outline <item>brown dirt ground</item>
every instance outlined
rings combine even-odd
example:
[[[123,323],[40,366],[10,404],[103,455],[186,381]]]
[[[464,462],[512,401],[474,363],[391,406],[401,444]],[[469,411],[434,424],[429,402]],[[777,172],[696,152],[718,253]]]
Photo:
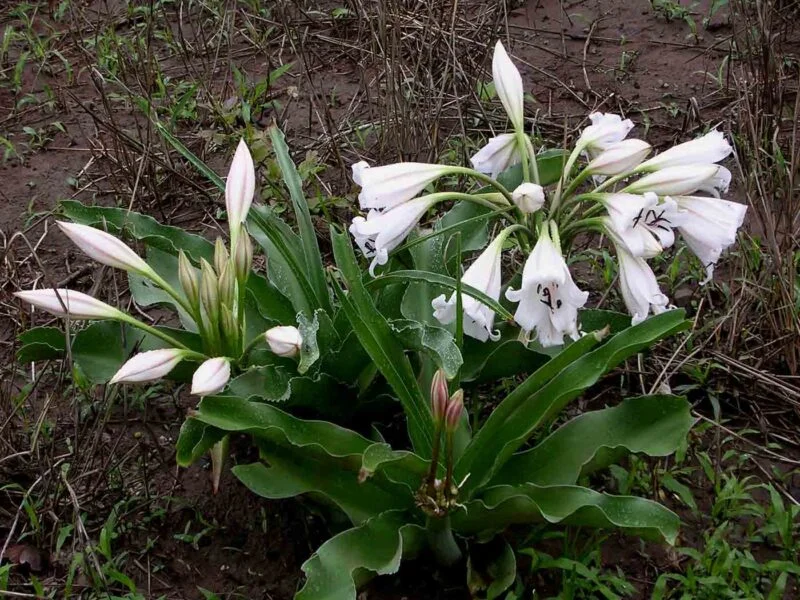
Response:
[[[174,465],[174,441],[191,398],[170,394],[148,398],[145,409],[131,397],[110,408],[101,393],[75,426],[76,397],[56,393],[66,374],[53,367],[39,379],[22,407],[12,408],[21,384],[30,381],[30,365],[6,369],[0,392],[0,484],[14,482],[26,489],[42,476],[48,486],[40,507],[42,528],[26,541],[42,548],[54,548],[54,533],[78,511],[87,510],[85,526],[94,539],[114,504],[125,501],[115,548],[130,555],[127,572],[147,597],[198,598],[197,585],[227,597],[289,599],[301,580],[300,565],[325,537],[325,522],[298,502],[269,502],[251,495],[227,472],[219,495],[210,495],[206,464],[179,471]],[[469,38],[454,41],[460,55],[489,56],[484,43],[497,37],[507,40],[536,104],[528,104],[528,115],[538,114],[540,132],[545,139],[560,140],[565,123],[572,135],[592,110],[622,112],[637,122],[637,131],[661,146],[687,139],[706,126],[725,123],[731,92],[712,81],[729,49],[730,27],[726,10],[714,16],[707,30],[698,23],[711,4],[701,1],[692,9],[699,27],[696,39],[685,23],[656,17],[646,1],[581,0],[568,2],[529,0],[485,31],[483,43]],[[41,71],[33,64],[24,70],[22,91],[42,98],[52,89],[55,101],[52,111],[37,105],[14,111],[18,98],[8,85],[0,85],[0,134],[24,147],[23,127],[40,127],[58,119],[67,133],[56,132],[46,146],[0,165],[0,225],[7,253],[0,300],[4,314],[0,337],[3,364],[12,366],[16,335],[29,323],[28,315],[8,294],[43,277],[42,283],[66,280],[82,289],[109,290],[108,273],[91,267],[58,233],[48,234],[53,221],[46,215],[60,198],[129,206],[172,223],[208,231],[214,227],[213,212],[219,196],[187,188],[185,179],[200,181],[180,162],[159,173],[143,168],[141,185],[132,193],[137,167],[135,150],[118,145],[110,129],[123,129],[154,153],[160,146],[133,107],[105,111],[90,75],[90,54],[83,55],[73,34],[59,39],[59,48],[75,62],[75,82],[67,82],[64,70]],[[289,44],[271,47],[268,55],[239,52],[235,44],[213,72],[208,89],[223,98],[231,91],[229,63],[237,64],[256,77],[287,61],[305,64],[309,77],[294,69],[275,91],[285,108],[256,117],[256,127],[277,117],[299,159],[311,148],[331,167],[319,183],[342,195],[351,191],[345,167],[362,153],[372,159],[429,159],[440,151],[449,131],[457,131],[452,104],[441,115],[442,130],[432,138],[408,135],[395,122],[360,151],[348,133],[355,123],[376,117],[386,102],[375,89],[382,70],[347,47],[347,40],[365,35],[360,26],[320,19],[315,12],[301,11],[305,32],[299,53]],[[402,567],[401,576],[378,579],[359,596],[365,599],[467,598],[461,573],[439,573],[423,558]],[[606,565],[620,565],[646,598],[657,568],[670,566],[665,550],[614,537],[603,552]],[[72,481],[78,496],[71,498],[52,474],[63,461],[66,441],[75,438],[85,454]],[[91,19],[117,18],[122,32],[137,25],[122,18],[124,3],[77,3]],[[69,546],[38,574],[46,586],[64,580],[70,561]],[[12,528],[20,497],[0,493],[0,542]],[[31,448],[28,426],[39,417],[51,427],[50,444],[39,444],[33,455],[10,456]],[[157,59],[173,78],[192,77],[191,66],[177,56],[158,53]],[[483,116],[464,91],[470,117],[483,129],[503,126],[495,114]],[[65,25],[53,21],[44,2],[35,25],[45,35]],[[253,460],[245,439],[233,446],[231,461]],[[196,546],[175,538],[189,529],[190,534],[209,527]],[[192,135],[186,143],[202,154],[203,137]],[[209,162],[221,173],[225,156],[208,154]],[[1,24],[18,24],[6,9],[0,8]],[[213,120],[206,115],[200,129],[209,129]],[[10,58],[2,66],[6,74],[15,64]],[[37,249],[35,261],[25,241]],[[468,1],[459,10],[471,11]]]

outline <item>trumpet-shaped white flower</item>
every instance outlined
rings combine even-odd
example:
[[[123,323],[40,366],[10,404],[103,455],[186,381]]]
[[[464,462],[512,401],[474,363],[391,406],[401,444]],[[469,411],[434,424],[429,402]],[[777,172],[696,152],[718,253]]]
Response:
[[[402,243],[407,236],[426,212],[437,200],[434,196],[423,196],[409,201],[389,210],[383,211],[371,210],[366,219],[359,216],[354,218],[349,230],[358,245],[367,258],[373,258],[369,270],[374,277],[374,267],[388,263],[388,253]]]
[[[364,210],[374,209],[379,210],[390,210],[410,200],[416,196],[428,185],[451,170],[447,165],[440,165],[423,163],[405,162],[376,167],[370,167],[366,162],[362,161],[353,165],[353,180],[362,187],[358,197],[360,206]]]
[[[506,299],[519,304],[514,316],[515,320],[524,331],[529,332],[535,329],[539,343],[545,347],[563,344],[565,334],[578,340],[578,309],[584,306],[588,298],[588,292],[581,291],[573,281],[567,265],[558,247],[546,233],[540,237],[525,264],[523,271],[521,289],[515,290],[509,288],[506,292]]]
[[[499,135],[490,139],[477,153],[470,158],[470,162],[475,170],[481,173],[489,174],[493,179],[509,168],[521,162],[522,154],[519,149],[518,140],[515,134],[509,133]]]
[[[126,244],[116,237],[104,231],[81,224],[65,222],[57,222],[58,227],[89,257],[105,265],[145,275],[153,272],[152,268]]]
[[[512,193],[512,200],[522,213],[526,214],[530,214],[539,210],[543,207],[545,200],[544,190],[541,185],[526,182],[519,185]]]
[[[737,231],[743,223],[747,209],[746,205],[714,198],[687,196],[678,196],[673,199],[686,214],[686,218],[678,229],[688,246],[705,266],[707,276],[701,285],[711,280],[715,265],[724,250],[735,243]]]
[[[719,166],[716,174],[712,177],[706,180],[699,186],[697,191],[705,192],[717,198],[728,191],[732,177],[731,172],[725,167]]]
[[[157,380],[168,374],[174,367],[186,357],[187,351],[180,349],[171,348],[169,349],[160,349],[142,352],[135,355],[126,362],[122,366],[112,378],[109,383],[137,383]]]
[[[226,206],[231,231],[238,230],[238,226],[245,221],[251,206],[255,190],[255,167],[249,149],[242,138],[239,143],[229,170],[225,188]]]
[[[620,287],[624,302],[632,318],[632,324],[635,325],[645,320],[652,309],[653,314],[658,314],[666,310],[669,302],[668,298],[662,293],[653,272],[643,258],[634,256],[627,251],[623,245],[616,244],[619,269],[619,277]]]
[[[272,352],[278,356],[287,357],[293,357],[299,355],[302,345],[302,337],[298,329],[292,326],[278,326],[270,329],[265,332],[265,338]]]
[[[642,195],[625,193],[601,194],[600,199],[610,215],[604,223],[633,256],[650,258],[657,255],[665,248],[672,246],[674,242],[673,228],[683,223],[684,216],[679,210],[675,201],[668,197],[661,202],[654,193],[648,192]]]
[[[683,166],[698,164],[716,163],[722,160],[732,153],[732,148],[721,131],[713,130],[701,137],[675,146],[661,153],[646,161],[639,166],[639,171],[652,171],[668,167]]]
[[[651,150],[651,145],[640,139],[627,139],[610,145],[593,159],[587,167],[588,172],[594,175],[614,176],[627,172],[638,166]]]
[[[493,80],[497,94],[515,130],[522,131],[524,114],[524,93],[521,75],[507,53],[502,43],[497,41],[494,51],[492,65]]]
[[[223,389],[229,380],[231,372],[229,359],[225,357],[216,357],[204,361],[196,370],[193,375],[192,381],[191,394],[202,396],[214,395]]]
[[[16,292],[13,294],[18,298],[50,313],[57,316],[68,316],[72,319],[79,320],[106,319],[123,319],[127,316],[117,309],[95,298],[84,293],[63,288],[57,289],[41,289]]]
[[[617,114],[595,112],[588,116],[592,124],[584,128],[578,141],[576,147],[587,149],[593,158],[600,152],[607,149],[612,145],[624,140],[634,125],[630,119],[623,119]]]
[[[627,186],[623,191],[631,193],[639,193],[652,192],[660,196],[669,195],[686,195],[691,194],[699,189],[709,189],[720,185],[719,180],[721,167],[714,164],[702,164],[685,166],[667,167],[648,174]]]
[[[501,257],[503,244],[507,236],[501,233],[478,257],[463,274],[461,281],[485,294],[495,300],[499,299],[501,283]],[[465,334],[484,342],[488,339],[497,340],[501,336],[493,328],[495,315],[494,310],[472,297],[462,293],[463,329]],[[434,317],[443,324],[449,324],[456,320],[457,300],[454,292],[447,300],[444,294],[433,300]]]

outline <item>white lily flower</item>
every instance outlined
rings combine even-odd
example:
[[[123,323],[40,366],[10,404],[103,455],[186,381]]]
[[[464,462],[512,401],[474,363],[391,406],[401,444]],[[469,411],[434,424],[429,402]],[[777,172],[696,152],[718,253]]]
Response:
[[[530,214],[539,210],[543,207],[545,200],[544,190],[542,185],[526,182],[519,185],[512,193],[512,200],[522,213],[526,214]]]
[[[593,158],[600,152],[607,149],[612,145],[624,140],[634,125],[630,119],[623,120],[620,115],[609,113],[596,112],[588,115],[592,125],[585,127],[575,147],[586,148]]]
[[[195,370],[192,380],[191,394],[202,396],[207,396],[215,394],[222,390],[230,379],[231,372],[229,359],[225,357],[215,357],[205,361]]]
[[[265,332],[265,338],[272,352],[278,356],[287,357],[294,357],[299,354],[302,346],[302,337],[298,329],[292,326],[278,326],[270,329]]]
[[[495,301],[499,299],[501,283],[501,257],[503,244],[507,236],[501,232],[484,250],[463,274],[461,282],[486,294]],[[465,334],[484,342],[488,339],[497,340],[501,335],[493,329],[495,315],[494,310],[472,297],[462,293],[463,329]],[[456,321],[457,300],[454,292],[447,300],[444,294],[433,300],[434,317],[444,325]]]
[[[16,297],[56,316],[68,316],[72,319],[77,320],[108,319],[123,319],[128,317],[117,309],[95,298],[84,293],[63,288],[57,289],[42,289],[22,291],[13,293]]]
[[[522,154],[519,149],[516,135],[512,133],[506,133],[492,138],[474,155],[469,160],[476,171],[490,175],[493,179],[509,168],[521,162]]]
[[[135,355],[126,362],[122,366],[112,378],[109,383],[138,383],[156,380],[165,376],[180,362],[185,358],[187,351],[180,349],[170,348],[168,349],[160,349],[142,352]]]
[[[89,257],[105,265],[145,275],[153,273],[152,268],[138,255],[134,251],[118,238],[106,232],[96,228],[76,223],[62,222],[57,222],[58,227]]]
[[[706,180],[699,186],[697,191],[705,192],[717,198],[728,191],[732,178],[731,172],[725,167],[719,166],[716,174],[712,177]]]
[[[386,264],[388,260],[388,253],[402,243],[430,207],[438,200],[434,197],[429,195],[413,199],[389,210],[383,211],[371,210],[366,219],[360,216],[354,218],[349,230],[359,247],[367,258],[373,258],[369,270],[370,274],[374,276],[374,270],[376,266]]]
[[[722,167],[714,164],[695,165],[668,167],[650,173],[628,185],[623,192],[636,193],[652,192],[660,196],[671,195],[689,195],[701,188],[707,189],[711,186],[718,185],[719,172]]]
[[[573,281],[567,265],[558,247],[546,233],[540,236],[523,269],[521,290],[514,290],[510,288],[505,293],[507,300],[520,303],[514,315],[515,320],[525,332],[536,330],[538,342],[545,347],[554,346],[563,344],[565,334],[574,339],[579,339],[577,317],[579,308],[584,306],[588,298],[588,292],[581,291]]]
[[[255,167],[249,149],[242,138],[239,143],[229,170],[225,188],[226,206],[230,226],[232,232],[245,221],[251,206],[255,190]]]
[[[424,163],[404,162],[376,167],[371,167],[363,161],[353,165],[353,180],[362,187],[358,198],[361,209],[390,210],[410,200],[416,196],[428,185],[451,170],[447,165],[441,165]]]
[[[600,195],[601,201],[609,213],[609,217],[605,220],[606,226],[634,256],[649,258],[656,256],[665,248],[672,246],[674,242],[673,228],[683,223],[684,215],[680,212],[676,202],[667,196],[661,203],[653,192],[642,194],[617,193]]]
[[[693,253],[698,257],[705,267],[707,278],[701,282],[701,286],[712,279],[715,264],[724,250],[735,243],[737,230],[742,226],[747,209],[746,205],[714,198],[687,196],[678,196],[674,199],[687,216],[678,230]]]
[[[669,300],[661,291],[654,273],[643,258],[634,256],[627,251],[623,245],[616,245],[619,268],[619,279],[621,292],[626,306],[632,317],[632,326],[645,320],[652,309],[654,315],[664,312],[667,308]]]
[[[683,166],[698,164],[715,163],[722,160],[732,153],[732,148],[721,131],[713,130],[701,137],[675,146],[642,163],[639,167],[638,171],[652,171],[668,167]]]
[[[587,171],[595,175],[613,176],[628,172],[640,164],[651,150],[651,145],[640,139],[627,139],[612,144],[602,151],[587,165]]]
[[[524,93],[521,75],[507,53],[502,43],[498,41],[495,46],[492,65],[493,80],[497,94],[515,130],[522,131],[524,114]]]

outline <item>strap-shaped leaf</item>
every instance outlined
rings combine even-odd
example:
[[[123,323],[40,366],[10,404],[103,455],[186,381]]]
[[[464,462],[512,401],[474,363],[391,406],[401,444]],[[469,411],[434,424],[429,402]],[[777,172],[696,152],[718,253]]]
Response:
[[[520,486],[501,486],[489,488],[477,500],[470,502],[452,518],[453,528],[462,533],[486,533],[501,531],[510,525],[543,522],[604,528],[620,529],[629,534],[674,544],[680,524],[679,516],[658,503],[642,498],[604,494],[584,487],[568,485],[538,486],[533,483]]]
[[[464,365],[461,372],[461,380],[467,382],[493,382],[503,378],[534,371],[548,361],[550,357],[522,343],[519,339],[519,329],[513,326],[499,328],[501,337],[498,341],[490,343],[481,342],[472,338],[465,338],[463,349]]]
[[[409,320],[393,320],[389,324],[402,341],[405,348],[428,353],[434,358],[434,362],[446,372],[448,379],[454,378],[463,361],[459,350],[451,333],[443,328],[429,325]]]
[[[457,479],[461,480],[470,474],[463,491],[467,496],[490,480],[516,450],[520,448],[537,428],[560,412],[566,404],[596,382],[611,369],[627,358],[663,338],[688,327],[683,310],[672,310],[653,317],[612,337],[608,342],[590,352],[584,352],[594,344],[585,341],[587,336],[569,346],[540,369],[507,397],[487,420],[456,467]]]
[[[35,327],[21,333],[18,337],[20,345],[17,351],[17,360],[22,364],[34,361],[60,359],[64,358],[66,353],[66,333],[59,328],[55,327]]]
[[[370,289],[375,289],[392,284],[413,281],[419,281],[434,284],[455,292],[458,284],[457,280],[451,277],[437,273],[413,270],[401,270],[382,275],[369,281],[366,285]],[[461,287],[463,294],[474,298],[489,307],[500,317],[506,320],[513,321],[513,315],[499,303],[480,291],[462,282]]]
[[[302,568],[308,579],[294,600],[355,600],[358,586],[375,574],[391,574],[397,572],[403,555],[408,552],[409,546],[417,545],[422,535],[422,527],[407,523],[407,518],[401,511],[388,511],[377,516],[357,527],[341,533],[324,543],[310,559],[303,564]]]
[[[291,158],[283,134],[276,126],[272,126],[269,130],[276,158],[278,164],[289,192],[298,226],[308,277],[316,299],[315,306],[331,313],[332,309],[322,259],[307,202],[303,192],[301,179]]]
[[[583,414],[566,423],[532,449],[512,456],[492,480],[490,485],[518,485],[529,483],[540,485],[575,484],[581,475],[609,465],[627,453],[642,453],[652,456],[666,456],[675,452],[684,441],[694,421],[690,413],[690,406],[686,398],[669,395],[654,395],[626,399],[617,406]]]
[[[269,279],[291,302],[295,312],[302,312],[310,316],[318,305],[314,289],[307,275],[309,269],[306,264],[301,240],[284,221],[268,208],[259,206],[252,206],[248,216],[248,230],[256,242],[264,249],[269,261]]]
[[[179,466],[187,467],[209,451],[214,445],[224,437],[226,432],[192,418],[187,418],[182,425],[176,445],[176,461]]]
[[[377,309],[362,283],[361,274],[348,236],[331,228],[331,236],[336,263],[348,288],[347,293],[336,284],[335,289],[341,306],[360,342],[398,397],[402,405],[407,419],[409,435],[415,452],[424,457],[430,456],[432,444],[432,421],[428,404],[417,383],[409,361],[389,324]]]
[[[429,461],[424,460],[412,452],[393,450],[389,444],[382,442],[376,442],[367,448],[362,456],[362,464],[359,475],[363,480],[373,476],[377,473],[382,472],[392,481],[405,484],[410,494],[416,492],[428,472]]]

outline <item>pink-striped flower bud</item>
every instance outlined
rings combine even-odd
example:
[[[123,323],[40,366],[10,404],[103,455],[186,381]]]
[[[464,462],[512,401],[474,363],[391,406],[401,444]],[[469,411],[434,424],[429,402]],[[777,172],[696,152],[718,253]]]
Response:
[[[449,394],[447,380],[446,376],[443,370],[439,368],[435,373],[432,379],[430,397],[432,414],[434,423],[438,424],[444,417],[446,411],[449,398]]]
[[[458,389],[450,398],[445,413],[445,425],[448,431],[452,432],[456,430],[458,427],[464,407],[464,394],[462,389]]]

